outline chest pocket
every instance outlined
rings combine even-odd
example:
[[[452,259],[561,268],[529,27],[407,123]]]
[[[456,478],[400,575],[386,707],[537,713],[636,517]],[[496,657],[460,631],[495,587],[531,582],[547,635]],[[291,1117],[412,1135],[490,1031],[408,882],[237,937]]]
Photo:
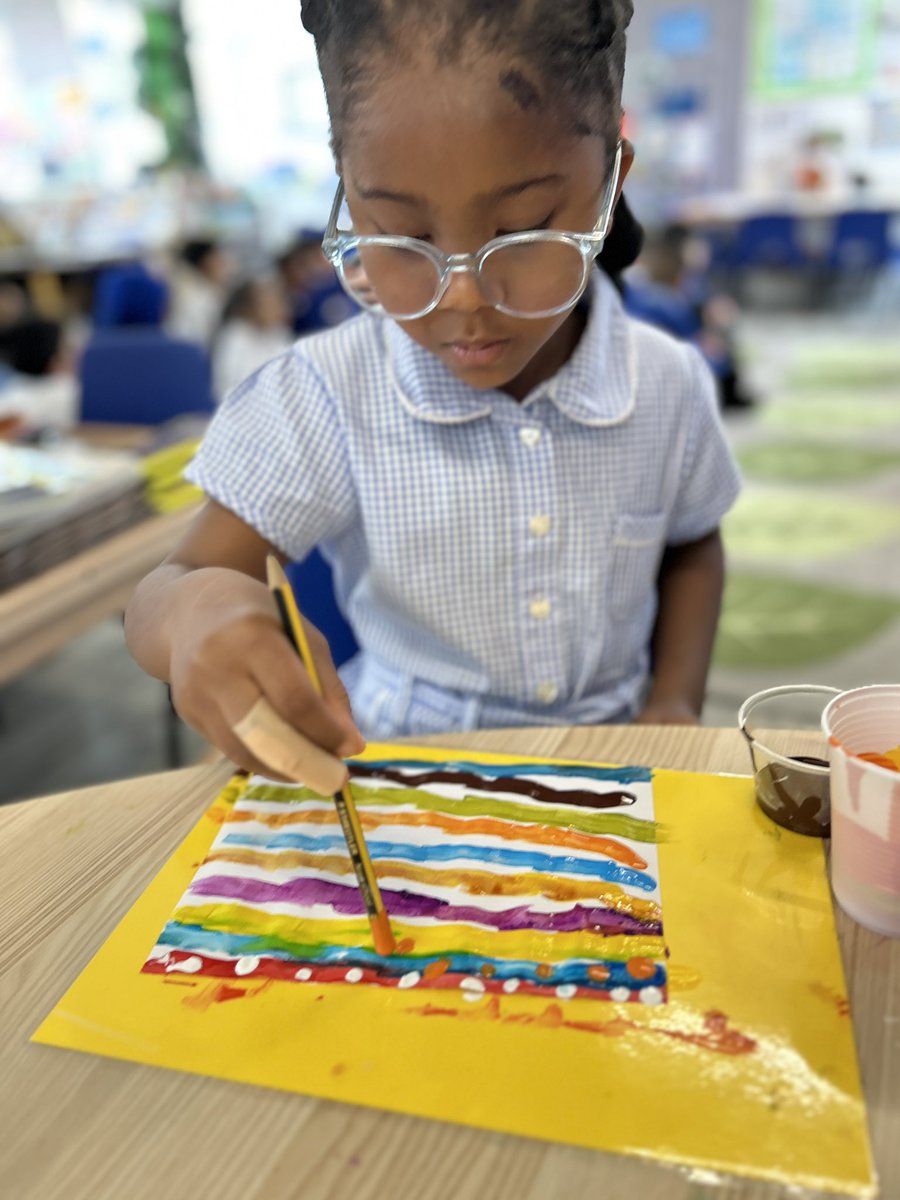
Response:
[[[610,614],[613,620],[623,620],[632,616],[647,600],[653,590],[663,551],[667,517],[665,512],[647,515],[620,514],[616,522],[610,561],[608,600]]]

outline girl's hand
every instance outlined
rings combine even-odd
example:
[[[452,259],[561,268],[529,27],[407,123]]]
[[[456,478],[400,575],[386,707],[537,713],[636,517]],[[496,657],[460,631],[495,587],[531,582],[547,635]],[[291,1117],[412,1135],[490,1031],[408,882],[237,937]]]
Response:
[[[310,646],[324,692],[320,698],[300,660],[281,628],[275,605],[266,585],[236,570],[210,566],[190,573],[177,585],[171,623],[170,677],[173,703],[180,716],[240,767],[258,773],[302,782],[326,795],[335,792],[346,780],[347,772],[341,758],[360,752],[365,744],[353,721],[348,698],[335,669],[324,637],[306,622]],[[244,732],[245,741],[234,730],[240,726]],[[254,718],[242,726],[252,709]]]

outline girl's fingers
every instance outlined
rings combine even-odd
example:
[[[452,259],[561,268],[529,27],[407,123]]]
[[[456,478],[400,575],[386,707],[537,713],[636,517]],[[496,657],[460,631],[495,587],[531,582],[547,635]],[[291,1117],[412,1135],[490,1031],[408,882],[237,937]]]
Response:
[[[271,770],[270,766],[254,755],[248,747],[233,734],[229,714],[243,714],[254,704],[259,695],[259,689],[248,680],[232,680],[220,690],[222,698],[210,703],[195,695],[183,702],[180,696],[176,702],[173,695],[176,710],[183,721],[199,733],[222,752],[235,766],[253,773],[267,775]]]
[[[271,635],[257,638],[247,665],[254,682],[286,723],[335,756],[358,754],[364,745],[349,713],[349,706],[327,649],[316,648],[313,653],[324,694],[320,697],[301,661],[283,634],[273,629]],[[345,697],[336,708],[334,702],[339,687]],[[317,633],[313,645],[322,640]]]
[[[215,729],[208,734],[216,747],[224,754],[227,759],[241,769],[245,770],[254,775],[259,775],[269,778],[281,778],[274,771],[272,767],[253,754],[247,746],[227,728],[224,723],[217,723]]]
[[[289,779],[301,782],[324,796],[332,795],[341,788],[348,778],[347,768],[341,760],[328,753],[290,725],[279,715],[265,697],[260,696],[245,715],[231,727],[233,732],[255,757],[263,761],[269,770],[273,770]]]

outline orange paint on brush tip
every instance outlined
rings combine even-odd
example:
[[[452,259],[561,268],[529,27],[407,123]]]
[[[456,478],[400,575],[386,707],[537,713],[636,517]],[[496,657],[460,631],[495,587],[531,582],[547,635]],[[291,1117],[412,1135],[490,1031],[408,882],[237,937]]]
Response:
[[[377,953],[383,956],[391,956],[395,951],[395,942],[387,912],[383,910],[370,919],[373,936],[374,946]]]

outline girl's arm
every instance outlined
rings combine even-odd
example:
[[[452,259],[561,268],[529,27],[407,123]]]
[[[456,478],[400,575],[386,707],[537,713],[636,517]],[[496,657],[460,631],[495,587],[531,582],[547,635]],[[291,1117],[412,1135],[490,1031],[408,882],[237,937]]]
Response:
[[[365,744],[352,720],[348,699],[335,670],[324,638],[307,623],[311,647],[323,687],[324,697],[318,697],[304,668],[283,633],[274,602],[264,581],[266,555],[277,552],[254,530],[227,509],[210,500],[173,553],[141,582],[126,609],[125,638],[135,659],[146,672],[171,684],[172,700],[180,716],[240,766],[269,775],[273,770],[254,757],[232,731],[261,697],[293,728],[337,758],[359,752]]]
[[[697,541],[666,549],[658,578],[659,606],[653,641],[653,682],[644,709],[636,719],[640,724],[698,724],[702,710],[711,655],[718,622],[724,583],[724,554],[720,534],[717,530]]]

